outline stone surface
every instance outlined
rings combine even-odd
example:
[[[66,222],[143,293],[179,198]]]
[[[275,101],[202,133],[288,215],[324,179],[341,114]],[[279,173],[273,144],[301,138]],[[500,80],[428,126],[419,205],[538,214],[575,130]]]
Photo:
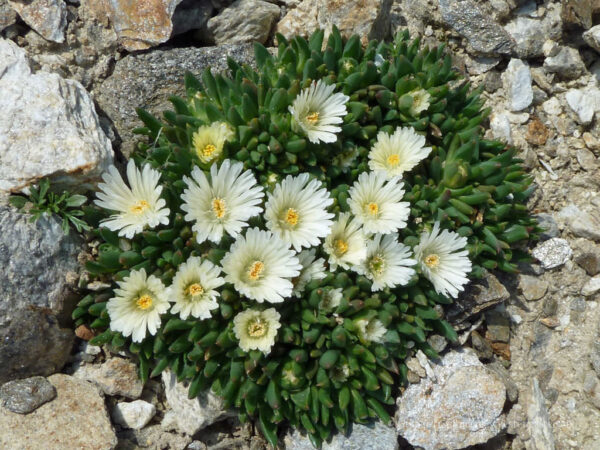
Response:
[[[142,107],[158,117],[162,117],[162,111],[173,108],[167,99],[171,95],[185,96],[183,80],[184,71],[190,71],[199,77],[205,68],[211,67],[214,73],[227,69],[226,60],[228,56],[241,63],[251,63],[253,59],[252,45],[225,45],[220,47],[198,48],[177,48],[166,50],[159,49],[149,53],[128,56],[118,61],[111,76],[104,81],[97,90],[95,98],[102,109],[113,122],[123,142],[121,150],[126,154],[130,153],[136,142],[131,130],[142,125],[135,112],[135,108]]]
[[[501,433],[506,428],[506,419],[503,413],[504,404],[506,400],[506,388],[500,379],[481,364],[475,354],[467,349],[449,352],[438,362],[432,364],[436,379],[426,378],[419,383],[408,386],[405,392],[397,400],[396,426],[398,433],[414,446],[430,449],[442,448],[449,449],[458,449],[485,442]]]
[[[466,38],[469,44],[476,53],[488,55],[503,55],[510,54],[514,45],[514,42],[508,33],[498,24],[482,11],[477,2],[470,0],[439,0],[439,6],[443,21],[461,35]]]
[[[156,413],[156,407],[152,404],[142,400],[136,400],[132,402],[121,402],[116,404],[112,412],[113,420],[124,427],[134,429],[140,429],[146,426]]]
[[[600,52],[600,25],[597,25],[584,32],[582,36],[586,43],[596,51]]]
[[[559,76],[566,79],[573,79],[582,75],[585,71],[585,65],[577,49],[569,47],[562,47],[556,56],[548,57],[544,60],[543,66],[548,72],[555,73]]]
[[[528,275],[521,274],[519,277],[519,286],[525,298],[530,301],[539,300],[544,296],[548,289],[548,283],[540,278]]]
[[[504,86],[506,93],[509,107],[511,111],[522,111],[531,105],[533,98],[532,82],[530,69],[528,64],[519,59],[512,58],[510,61],[503,75]]]
[[[595,113],[600,111],[600,89],[594,86],[592,86],[585,89],[570,89],[565,95],[567,103],[573,112],[575,113],[578,120],[582,125],[589,125],[592,121]]]
[[[596,157],[590,150],[584,149],[578,149],[576,152],[576,158],[578,162],[582,169],[589,172],[593,171],[598,166],[598,162]]]
[[[540,213],[535,215],[539,225],[543,230],[540,234],[540,240],[546,240],[551,238],[558,237],[559,233],[558,225],[551,214],[544,213]]]
[[[24,415],[13,413],[5,409],[0,409],[0,448],[13,449],[44,449],[53,450],[77,448],[95,450],[113,449],[116,445],[117,440],[106,411],[102,395],[96,387],[91,384],[63,374],[55,374],[47,379],[56,389],[57,395],[54,400],[41,406],[30,414]]]
[[[596,210],[591,213],[580,209],[574,205],[571,204],[562,209],[560,213],[569,227],[570,231],[576,236],[592,240],[600,241],[600,212]]]
[[[557,238],[552,238],[537,245],[532,252],[533,257],[539,260],[544,269],[550,269],[558,267],[564,264],[572,255],[572,250],[568,243],[565,239]]]
[[[495,361],[485,366],[485,367],[496,374],[500,380],[504,383],[508,400],[513,403],[517,401],[519,393],[518,386],[510,376],[509,372],[507,370],[500,361]]]
[[[192,438],[178,433],[168,432],[159,424],[147,426],[139,430],[133,429],[125,429],[119,433],[119,450],[136,450],[141,448],[155,450],[192,450]],[[196,449],[207,450],[206,444],[202,443],[202,447],[196,447]],[[221,447],[215,446],[224,450],[228,449],[228,447]],[[229,447],[233,449],[240,447]]]
[[[200,2],[196,0],[183,0],[177,6],[171,19],[173,26],[172,34],[175,35],[181,34],[193,30],[204,30],[208,22],[212,15],[214,9],[212,4],[208,2]]]
[[[143,385],[138,375],[137,367],[133,362],[128,359],[120,358],[112,358],[100,365],[86,365],[80,366],[74,374],[75,377],[96,383],[102,390],[107,395],[113,396],[118,395],[133,399],[139,398],[143,389]]]
[[[17,18],[17,15],[15,11],[10,5],[7,0],[0,0],[0,31],[4,30],[7,27],[15,23]]]
[[[208,31],[212,39],[217,45],[228,44],[236,44],[257,41],[264,44],[269,36],[273,23],[279,18],[280,12],[279,7],[275,4],[260,0],[238,0],[230,6],[226,8],[217,15],[208,21]]]
[[[218,421],[235,415],[234,411],[224,410],[222,406],[222,400],[209,391],[202,393],[195,399],[188,399],[188,388],[181,383],[177,382],[175,374],[169,371],[162,372],[162,379],[165,386],[165,392],[167,403],[170,409],[167,413],[171,415],[169,419],[174,421],[174,424],[180,432],[193,435],[202,429]]]
[[[600,276],[596,276],[592,278],[591,278],[586,282],[582,288],[581,293],[584,296],[588,297],[593,295],[600,291]]]
[[[102,130],[91,97],[78,82],[63,79],[59,75],[42,72],[32,73],[27,62],[25,52],[11,41],[0,39],[0,90],[3,94],[0,98],[0,109],[3,113],[0,117],[0,191],[18,191],[42,177],[51,177],[56,183],[71,187],[97,181],[102,173],[112,161],[112,148],[109,140]]]
[[[555,443],[549,416],[545,403],[545,399],[540,388],[538,379],[534,378],[532,382],[532,390],[531,399],[527,411],[527,415],[532,446],[535,449],[553,450],[555,447]]]
[[[382,449],[391,450],[398,450],[398,444],[396,430],[392,427],[378,421],[367,425],[353,424],[349,437],[341,433],[336,433],[330,442],[324,442],[321,448],[324,450],[378,450]],[[284,441],[286,450],[311,450],[315,449],[306,435],[302,435],[297,429],[292,432],[288,432],[284,438]]]
[[[65,30],[67,26],[67,8],[66,3],[62,0],[9,0],[9,3],[25,23],[47,40],[59,43],[65,42]]]
[[[579,266],[583,268],[589,276],[594,276],[600,273],[600,252],[585,252],[578,256],[577,256],[575,260]]]
[[[490,128],[495,139],[500,140],[508,144],[512,144],[513,142],[511,126],[509,119],[505,111],[503,112],[499,112],[493,113],[490,119]]]
[[[562,0],[562,17],[565,23],[570,26],[582,27],[586,29],[590,28],[593,23],[593,16],[594,12],[600,10],[600,2],[597,0]]]
[[[319,0],[304,0],[295,8],[290,10],[277,25],[276,31],[288,38],[294,35],[308,36],[317,28],[325,29],[325,39],[327,39],[333,25],[337,26],[343,36],[347,38],[354,34],[361,36],[361,41],[365,45],[372,39],[385,39],[390,33],[390,12],[393,0],[351,0],[341,1]]]
[[[12,412],[22,414],[27,414],[33,411],[43,404],[53,400],[56,396],[56,389],[46,378],[37,376],[25,379],[10,381],[0,386],[0,404],[5,408]]]
[[[555,4],[549,4],[545,14],[542,18],[533,18],[522,15],[518,15],[506,24],[504,28],[515,41],[515,51],[518,57],[526,59],[539,57],[543,56],[543,45],[546,39],[558,40],[561,36],[562,32],[562,25],[560,15],[560,7]]]
[[[530,144],[538,146],[543,146],[547,142],[549,135],[549,130],[536,116],[529,122],[527,132],[525,138]]]

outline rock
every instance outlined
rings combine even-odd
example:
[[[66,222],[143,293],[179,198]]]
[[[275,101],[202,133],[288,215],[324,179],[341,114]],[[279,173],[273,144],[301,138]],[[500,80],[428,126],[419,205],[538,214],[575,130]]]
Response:
[[[498,89],[502,88],[502,81],[501,74],[497,71],[493,70],[486,73],[484,80],[484,87],[487,93],[495,93]]]
[[[592,278],[591,278],[586,282],[582,288],[581,293],[581,295],[588,297],[593,295],[599,291],[600,291],[600,276],[596,276]]]
[[[144,54],[128,55],[117,62],[112,75],[103,82],[96,91],[96,100],[102,109],[113,122],[123,142],[121,150],[126,154],[131,153],[136,141],[131,130],[142,125],[134,109],[140,107],[161,118],[163,110],[173,108],[166,98],[171,94],[185,96],[183,77],[185,71],[190,71],[199,77],[205,68],[211,67],[214,73],[227,69],[226,60],[228,56],[241,63],[248,64],[253,62],[252,44],[243,45],[226,45],[218,47],[159,49]]]
[[[276,31],[289,38],[297,34],[306,37],[318,28],[325,30],[325,42],[328,37],[333,25],[337,26],[343,36],[347,38],[354,34],[361,36],[361,42],[365,45],[372,39],[382,40],[388,36],[390,31],[390,13],[393,0],[349,0],[343,1],[317,0],[303,0],[296,8],[289,10],[277,25]]]
[[[600,271],[600,253],[596,252],[585,252],[580,255],[575,259],[576,263],[586,271],[588,275],[593,276],[597,275]]]
[[[600,376],[600,339],[596,339],[590,354],[590,361],[594,370],[599,378]]]
[[[553,296],[548,296],[544,299],[542,309],[542,314],[544,317],[548,317],[553,316],[557,313],[558,307],[558,303],[557,299]]]
[[[493,353],[492,348],[489,342],[484,338],[476,331],[471,332],[471,343],[479,358],[483,360],[491,360],[493,357]]]
[[[192,450],[192,438],[188,436],[175,433],[168,432],[159,424],[144,427],[140,430],[132,429],[128,429],[124,430],[119,433],[119,449],[127,450],[131,449],[148,448],[154,450],[161,450],[165,449],[172,450]],[[202,450],[206,450],[207,446],[203,444]],[[227,449],[227,447],[219,447],[223,450]],[[219,448],[218,444],[215,448]]]
[[[487,329],[486,334],[486,338],[493,343],[499,342],[506,343],[510,342],[510,325],[509,318],[502,304],[493,309],[485,312],[485,318]]]
[[[551,97],[549,100],[545,101],[542,105],[542,107],[545,113],[553,116],[557,116],[561,114],[562,112],[562,106],[560,101],[555,97]]]
[[[466,39],[468,43],[475,53],[493,56],[506,55],[511,54],[514,44],[514,42],[510,36],[499,24],[495,22],[481,10],[477,3],[471,0],[439,0],[439,6],[443,21]]]
[[[532,252],[533,257],[539,260],[543,268],[547,270],[563,265],[572,255],[572,250],[569,245],[569,244],[565,239],[557,238],[552,238],[537,245]]]
[[[51,177],[56,183],[70,187],[79,187],[83,184],[98,181],[102,172],[112,163],[112,148],[109,140],[101,129],[92,99],[79,82],[64,79],[57,75],[44,72],[31,73],[24,51],[11,41],[0,39],[0,90],[3,94],[0,98],[0,109],[3,113],[0,118],[0,191],[16,192],[44,177]]]
[[[592,17],[595,11],[600,10],[600,3],[596,0],[562,0],[562,18],[566,25],[573,26],[582,27],[585,29],[589,29],[593,24]]]
[[[397,399],[396,428],[399,434],[412,445],[429,449],[439,448],[450,449],[458,449],[485,442],[501,433],[506,428],[506,419],[503,413],[504,404],[506,400],[506,389],[503,382],[493,373],[486,369],[479,361],[476,355],[467,349],[447,353],[439,362],[433,363],[437,383],[426,377],[417,384],[409,385],[403,394]]]
[[[476,75],[483,74],[488,72],[499,64],[501,59],[493,57],[486,57],[484,56],[480,57],[465,55],[465,63],[467,67],[468,72],[472,75]]]
[[[54,400],[41,406],[30,414],[24,415],[14,413],[0,408],[0,448],[13,449],[111,449],[116,446],[117,440],[108,417],[101,392],[91,384],[63,374],[55,374],[47,379],[56,389],[57,396]]]
[[[56,389],[46,378],[37,376],[25,379],[10,381],[4,384],[0,388],[0,400],[2,406],[12,412],[22,414],[26,414],[30,413],[42,405],[52,400],[56,397]]]
[[[95,383],[99,386],[106,395],[112,396],[119,395],[132,399],[136,399],[140,397],[143,389],[143,385],[138,375],[137,367],[132,361],[122,358],[112,358],[100,365],[83,365],[77,369],[73,376]]]
[[[532,82],[530,70],[528,64],[518,59],[512,58],[503,74],[504,87],[507,94],[508,105],[511,111],[522,111],[531,105],[533,98]]]
[[[538,220],[538,224],[543,230],[540,234],[540,240],[545,240],[559,236],[559,230],[558,225],[551,214],[544,213],[540,213],[533,216]]]
[[[485,367],[492,372],[497,375],[500,380],[504,383],[506,390],[508,400],[513,403],[517,401],[519,393],[518,387],[516,383],[511,378],[509,373],[500,361],[495,361],[491,363],[486,365]]]
[[[532,18],[521,15],[517,16],[507,23],[504,28],[515,41],[515,51],[518,57],[525,59],[535,58],[543,56],[543,45],[546,39],[559,40],[562,34],[562,24],[560,16],[561,9],[558,5],[550,4],[543,18]]]
[[[522,291],[523,295],[528,301],[532,301],[541,299],[546,293],[548,288],[548,283],[540,279],[540,278],[528,275],[520,274],[519,277],[519,287]]]
[[[208,21],[208,31],[211,36],[213,41],[218,45],[227,44],[236,44],[257,41],[261,43],[265,43],[269,36],[273,24],[279,17],[280,11],[277,5],[261,0],[237,0],[230,6],[226,8],[217,15]]]
[[[15,11],[9,4],[7,0],[0,0],[0,32],[11,25],[15,23],[17,18],[17,15]]]
[[[554,450],[555,446],[553,433],[547,409],[545,405],[545,399],[539,386],[538,378],[534,378],[532,382],[532,392],[531,397],[527,411],[528,422],[531,439],[532,449]]]
[[[437,334],[433,334],[429,336],[428,335],[427,341],[436,352],[441,353],[447,346],[447,340],[442,336]]]
[[[582,90],[578,89],[570,89],[565,95],[567,103],[571,109],[577,116],[578,122],[584,125],[589,125],[592,121],[595,113],[600,111],[600,89],[594,86]]]
[[[82,324],[75,329],[75,335],[79,338],[83,340],[88,341],[92,339],[95,336],[93,332],[90,328],[90,327],[84,324]]]
[[[545,58],[543,66],[548,72],[555,73],[560,77],[567,79],[575,79],[582,75],[585,71],[585,65],[577,49],[569,47],[563,47],[556,56]]]
[[[218,421],[235,415],[233,411],[224,410],[222,399],[216,396],[210,391],[202,393],[196,398],[192,400],[188,399],[188,388],[181,383],[177,382],[176,375],[169,371],[162,372],[162,379],[165,386],[165,392],[167,403],[170,408],[171,417],[175,420],[175,424],[180,432],[190,435],[194,435],[200,430]]]
[[[392,426],[388,426],[378,421],[367,425],[353,423],[349,437],[341,433],[336,433],[330,442],[324,442],[321,448],[324,450],[376,450],[383,449],[395,450],[399,449],[396,431]],[[293,432],[289,432],[285,435],[284,440],[286,450],[313,450],[314,448],[309,439],[306,435],[302,435],[296,428]]]
[[[494,138],[502,141],[508,144],[512,144],[513,142],[511,131],[511,125],[508,117],[506,113],[493,113],[490,120],[490,127]]]
[[[132,402],[121,402],[116,404],[112,412],[112,416],[115,422],[127,428],[138,429],[144,428],[154,416],[156,412],[156,407],[152,404],[142,400],[136,400]]]
[[[191,30],[203,30],[206,28],[208,21],[212,16],[213,10],[214,10],[213,5],[208,2],[199,2],[196,0],[183,0],[176,8],[174,13],[171,19],[173,28],[172,35],[176,35],[185,33]]]
[[[589,31],[584,32],[582,36],[585,42],[591,47],[595,50],[600,53],[600,25],[596,25],[588,30]]]
[[[21,18],[28,25],[45,39],[53,42],[62,43],[65,39],[65,31],[67,24],[67,8],[64,0],[8,0],[8,2]]]
[[[581,167],[585,170],[589,172],[595,170],[598,166],[598,162],[594,154],[590,151],[586,149],[578,149],[576,152],[576,158]]]
[[[528,124],[528,130],[525,138],[530,144],[540,146],[544,146],[549,136],[549,132],[547,127],[535,116]]]
[[[569,205],[562,209],[560,213],[568,225],[571,232],[576,236],[592,240],[596,240],[600,241],[600,217],[596,217],[600,214],[596,212],[593,214],[581,210],[574,205]]]

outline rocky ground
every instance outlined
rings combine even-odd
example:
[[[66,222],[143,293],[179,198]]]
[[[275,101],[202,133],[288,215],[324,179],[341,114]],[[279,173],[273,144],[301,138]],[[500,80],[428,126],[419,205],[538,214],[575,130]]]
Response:
[[[6,204],[6,196],[46,176],[70,187],[92,186],[107,165],[126,156],[137,143],[131,130],[139,125],[133,108],[141,106],[159,115],[169,94],[182,92],[182,71],[200,72],[207,67],[222,71],[227,55],[244,62],[252,62],[252,40],[272,45],[275,31],[287,36],[337,25],[344,34],[359,33],[365,40],[386,37],[405,27],[428,44],[447,43],[457,69],[482,89],[491,110],[489,135],[517,146],[538,187],[528,205],[546,228],[541,241],[531,248],[535,263],[523,265],[520,276],[491,275],[473,285],[446,313],[459,332],[460,342],[451,346],[435,335],[430,343],[444,355],[440,361],[429,361],[420,353],[409,360],[409,386],[398,399],[394,425],[355,426],[350,437],[337,436],[327,449],[461,448],[494,449],[600,449],[600,164],[600,24],[599,0],[338,0],[209,0],[149,0],[143,3],[120,0],[0,0],[0,266],[0,447],[8,449],[44,448],[261,449],[267,445],[250,423],[243,425],[210,394],[190,402],[184,387],[167,374],[142,386],[127,355],[87,345],[85,328],[73,334],[69,317],[78,287],[86,284],[76,260],[84,258],[85,244],[74,236],[63,236],[59,222],[51,218],[34,223]],[[281,438],[282,449],[311,449],[307,439],[291,431]]]

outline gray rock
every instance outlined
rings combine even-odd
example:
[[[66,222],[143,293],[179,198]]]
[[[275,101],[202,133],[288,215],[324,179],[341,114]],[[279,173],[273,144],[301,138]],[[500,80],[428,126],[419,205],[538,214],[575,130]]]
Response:
[[[439,6],[443,21],[461,35],[466,38],[469,44],[475,53],[494,56],[511,54],[514,42],[510,36],[499,24],[495,22],[479,8],[478,4],[470,0],[439,0]]]
[[[183,0],[175,9],[172,19],[173,29],[172,34],[175,35],[181,34],[193,30],[203,30],[207,25],[208,21],[211,17],[214,9],[211,3],[205,2],[199,2],[195,0]]]
[[[589,125],[592,121],[595,113],[600,111],[600,90],[595,86],[591,86],[585,89],[570,89],[565,95],[567,103],[571,109],[576,115],[578,122],[584,125]]]
[[[559,76],[566,79],[572,79],[577,78],[585,72],[585,65],[577,49],[569,47],[563,47],[556,56],[549,57],[545,58],[543,66],[548,72],[555,73]]]
[[[112,358],[100,365],[84,365],[79,367],[73,375],[77,378],[83,379],[97,384],[102,390],[107,395],[113,396],[118,395],[132,399],[136,399],[140,397],[143,389],[143,385],[138,375],[137,367],[132,361],[122,358]]]
[[[505,386],[508,400],[513,403],[517,401],[519,393],[518,387],[516,383],[511,378],[509,373],[500,361],[495,361],[491,363],[484,366],[489,370],[495,373],[504,384]]]
[[[542,316],[546,317],[550,317],[555,315],[557,313],[558,307],[558,303],[557,299],[553,296],[548,296],[544,299],[542,309]]]
[[[518,15],[506,24],[504,28],[515,41],[515,51],[518,57],[524,59],[535,58],[543,56],[543,45],[546,39],[556,40],[560,39],[562,32],[562,24],[560,16],[561,9],[558,5],[550,4],[543,18],[534,18]]]
[[[113,155],[110,141],[101,129],[92,99],[79,82],[66,80],[57,75],[40,71],[33,74],[28,65],[25,52],[11,41],[0,39],[0,92],[0,109],[3,113],[0,118],[0,191],[18,191],[44,177],[52,177],[56,183],[71,187],[79,187],[83,184],[98,181],[102,172],[111,164]]]
[[[582,27],[585,29],[589,29],[593,24],[593,16],[594,12],[600,9],[600,6],[596,0],[562,0],[562,18],[566,25],[570,27]]]
[[[37,376],[25,379],[10,381],[4,384],[0,388],[0,401],[3,407],[15,413],[23,414],[27,414],[33,411],[43,404],[53,400],[56,396],[56,389],[46,378]]]
[[[508,343],[510,340],[510,325],[509,318],[502,304],[493,309],[485,312],[485,319],[487,328],[486,337],[493,342],[497,342]]]
[[[321,448],[324,450],[378,450],[383,449],[395,450],[399,449],[396,431],[392,426],[385,425],[378,421],[367,425],[353,424],[350,434],[346,436],[340,433],[335,434],[330,442],[324,442]],[[313,450],[314,447],[306,435],[302,435],[296,428],[293,432],[288,432],[284,438],[284,441],[286,450]]]
[[[63,374],[55,374],[47,379],[56,389],[57,395],[54,400],[41,406],[30,414],[24,415],[11,412],[0,407],[0,449],[113,449],[117,444],[117,438],[111,425],[105,406],[103,396],[96,387],[91,384]]]
[[[236,414],[232,411],[223,409],[223,404],[222,399],[216,396],[210,391],[202,393],[195,399],[188,399],[188,388],[181,383],[177,382],[176,375],[169,371],[162,372],[162,379],[165,386],[165,392],[167,403],[170,409],[165,416],[163,422],[166,420],[173,423],[180,432],[185,433],[191,436],[195,434],[202,429],[218,421]]]
[[[497,71],[493,70],[486,73],[484,80],[484,87],[487,93],[495,93],[498,89],[502,88],[502,81],[501,74]]]
[[[67,24],[67,8],[64,0],[8,0],[9,3],[22,19],[28,25],[45,39],[53,42],[62,43],[65,39],[65,31]]]
[[[533,100],[532,80],[530,70],[528,64],[518,59],[512,58],[503,74],[504,87],[506,92],[509,107],[511,111],[521,111],[529,107]]]
[[[521,274],[519,276],[519,286],[525,298],[530,301],[538,300],[543,297],[546,293],[548,288],[548,283],[541,279],[537,277]]]
[[[170,94],[185,96],[183,80],[184,72],[189,70],[198,77],[206,67],[211,67],[214,73],[227,69],[226,60],[228,56],[241,63],[251,64],[253,60],[252,44],[226,45],[218,47],[159,49],[149,53],[127,56],[117,62],[112,75],[101,84],[96,93],[96,100],[102,109],[113,122],[123,142],[121,150],[128,155],[134,147],[136,140],[131,130],[142,125],[135,111],[136,107],[144,108],[158,117],[162,117],[162,111],[173,108],[167,99]]]
[[[581,167],[585,170],[589,172],[594,170],[597,168],[598,164],[597,158],[595,156],[590,150],[584,149],[578,149],[576,152],[576,158]]]
[[[274,23],[279,17],[280,11],[277,5],[261,0],[237,0],[230,6],[226,8],[217,15],[208,21],[208,31],[211,36],[213,41],[218,45],[227,44],[236,44],[257,41],[261,43],[265,43],[269,36],[272,27]]]
[[[582,36],[586,43],[591,47],[598,52],[600,52],[600,25],[597,25],[584,32]]]
[[[127,428],[134,429],[140,429],[146,426],[156,413],[156,407],[152,404],[142,400],[136,400],[132,402],[121,402],[116,404],[112,412],[112,417],[115,422]]]
[[[537,245],[532,252],[533,257],[539,260],[544,269],[551,269],[563,265],[572,255],[572,250],[568,243],[565,239],[557,238],[552,238]]]
[[[588,275],[593,276],[597,275],[600,271],[600,252],[585,252],[580,255],[575,259],[576,263],[586,271]]]
[[[447,341],[443,336],[435,334],[431,334],[433,335],[428,336],[427,341],[436,352],[441,353],[447,346]]]
[[[533,216],[537,219],[539,225],[543,230],[540,234],[540,240],[547,240],[551,238],[558,237],[559,233],[558,225],[551,214],[544,213],[540,213]]]
[[[125,429],[119,433],[119,444],[118,448],[124,450],[146,448],[153,450],[161,450],[165,449],[172,450],[192,450],[192,438],[188,436],[176,433],[168,432],[159,424],[147,426],[139,430],[133,429]],[[207,450],[206,444],[202,443],[202,447],[199,447],[200,450]],[[224,450],[228,447],[219,447]],[[240,447],[229,447],[235,449]]]
[[[571,231],[575,236],[585,238],[587,239],[600,241],[600,217],[598,212],[591,213],[581,210],[574,205],[568,205],[559,212],[563,216]]]
[[[588,297],[593,295],[600,291],[600,276],[596,276],[591,278],[584,284],[584,285],[581,290],[581,295]]]
[[[539,386],[538,378],[534,378],[532,382],[532,395],[527,410],[528,424],[531,438],[532,448],[536,449],[553,450],[555,446],[554,438],[548,412],[545,403],[545,399]]]
[[[587,306],[585,299],[581,297],[575,297],[571,302],[569,307],[570,311],[570,319],[571,323],[578,324],[585,319],[585,313]]]
[[[1,31],[8,27],[16,22],[17,15],[13,8],[9,5],[8,0],[0,0],[0,31]]]
[[[471,333],[471,343],[479,358],[483,360],[491,360],[493,357],[493,351],[491,346],[489,342],[480,335],[476,330]]]
[[[594,370],[599,377],[600,377],[600,339],[596,339],[593,345],[590,355],[590,361]]]
[[[506,420],[503,410],[506,399],[506,388],[500,379],[481,364],[475,354],[467,349],[447,353],[441,360],[432,364],[436,378],[436,382],[429,378],[422,379],[420,383],[408,386],[405,392],[397,399],[396,428],[399,434],[412,445],[428,449],[458,449],[485,442],[501,433],[506,428]]]

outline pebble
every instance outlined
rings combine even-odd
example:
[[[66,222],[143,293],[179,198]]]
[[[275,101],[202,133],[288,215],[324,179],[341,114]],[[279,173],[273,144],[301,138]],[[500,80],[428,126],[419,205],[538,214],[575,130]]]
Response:
[[[537,277],[526,275],[521,274],[519,277],[519,287],[522,292],[524,297],[529,301],[533,301],[538,300],[543,297],[546,293],[548,288],[548,284],[546,281],[542,280]]]
[[[584,284],[584,285],[581,290],[581,295],[588,297],[593,295],[600,291],[600,276],[596,276],[591,278]]]
[[[142,400],[136,400],[132,402],[121,402],[116,404],[112,412],[112,417],[116,422],[124,427],[134,429],[140,429],[146,426],[156,413],[156,407],[152,404]]]
[[[596,112],[600,111],[600,89],[593,87],[589,87],[585,89],[570,89],[565,96],[567,103],[573,112],[575,112],[577,119],[582,125],[588,125],[591,123]]]
[[[585,42],[596,51],[600,52],[600,25],[597,25],[584,32],[582,36]]]
[[[491,360],[493,357],[493,353],[492,348],[489,342],[484,338],[476,331],[471,332],[471,343],[478,356],[482,360]]]
[[[597,159],[594,154],[590,151],[586,149],[578,149],[576,152],[576,158],[581,167],[585,170],[589,172],[594,170],[598,167],[598,163]]]
[[[208,21],[208,31],[214,41],[217,45],[228,44],[236,44],[256,41],[264,44],[268,38],[275,20],[279,18],[280,12],[279,7],[275,4],[260,0],[237,0]]]
[[[547,240],[551,238],[558,237],[559,233],[558,225],[551,214],[545,213],[540,213],[533,216],[538,220],[538,224],[543,230],[540,234],[540,240]]]
[[[487,329],[486,334],[486,338],[494,343],[497,342],[508,343],[510,340],[510,326],[509,319],[502,305],[500,306],[485,312],[485,318]]]
[[[123,358],[112,358],[100,365],[82,365],[73,375],[78,378],[87,380],[97,384],[102,390],[107,395],[113,396],[118,395],[132,399],[136,399],[140,397],[143,389],[143,385],[138,375],[137,367],[131,360]]]
[[[25,379],[9,381],[0,387],[0,401],[3,407],[13,412],[21,414],[26,414],[30,413],[42,405],[52,400],[56,397],[56,390],[52,384],[45,378],[40,376],[37,376]]]
[[[571,258],[573,252],[567,241],[561,238],[552,238],[546,241],[541,242],[536,246],[532,252],[532,255],[538,260],[539,260],[543,268],[547,270],[558,267],[562,265]]]
[[[555,73],[561,77],[567,79],[575,79],[582,75],[586,70],[585,65],[577,49],[569,47],[562,47],[558,53],[554,56],[545,58],[543,66],[548,72]]]
[[[600,271],[600,252],[585,252],[576,257],[575,262],[586,271],[588,275],[593,276],[597,275]]]
[[[533,100],[532,80],[529,65],[520,59],[512,58],[502,76],[505,90],[507,95],[509,109],[512,111],[521,111],[530,106]]]
[[[494,138],[502,141],[508,144],[512,144],[513,142],[511,131],[511,125],[507,114],[503,113],[493,113],[490,120],[490,127]]]
[[[539,382],[537,378],[533,378],[532,385],[532,395],[527,410],[527,415],[530,434],[531,438],[532,448],[539,449],[546,449],[550,450],[555,448],[554,438],[548,412],[543,394],[539,386]]]
[[[539,146],[543,146],[548,139],[549,135],[549,131],[547,127],[535,116],[529,123],[525,139],[531,144]]]
[[[518,387],[516,383],[512,380],[508,371],[503,365],[500,361],[495,361],[491,363],[484,366],[489,370],[495,373],[501,380],[505,386],[508,400],[513,403],[517,401],[519,393]]]

